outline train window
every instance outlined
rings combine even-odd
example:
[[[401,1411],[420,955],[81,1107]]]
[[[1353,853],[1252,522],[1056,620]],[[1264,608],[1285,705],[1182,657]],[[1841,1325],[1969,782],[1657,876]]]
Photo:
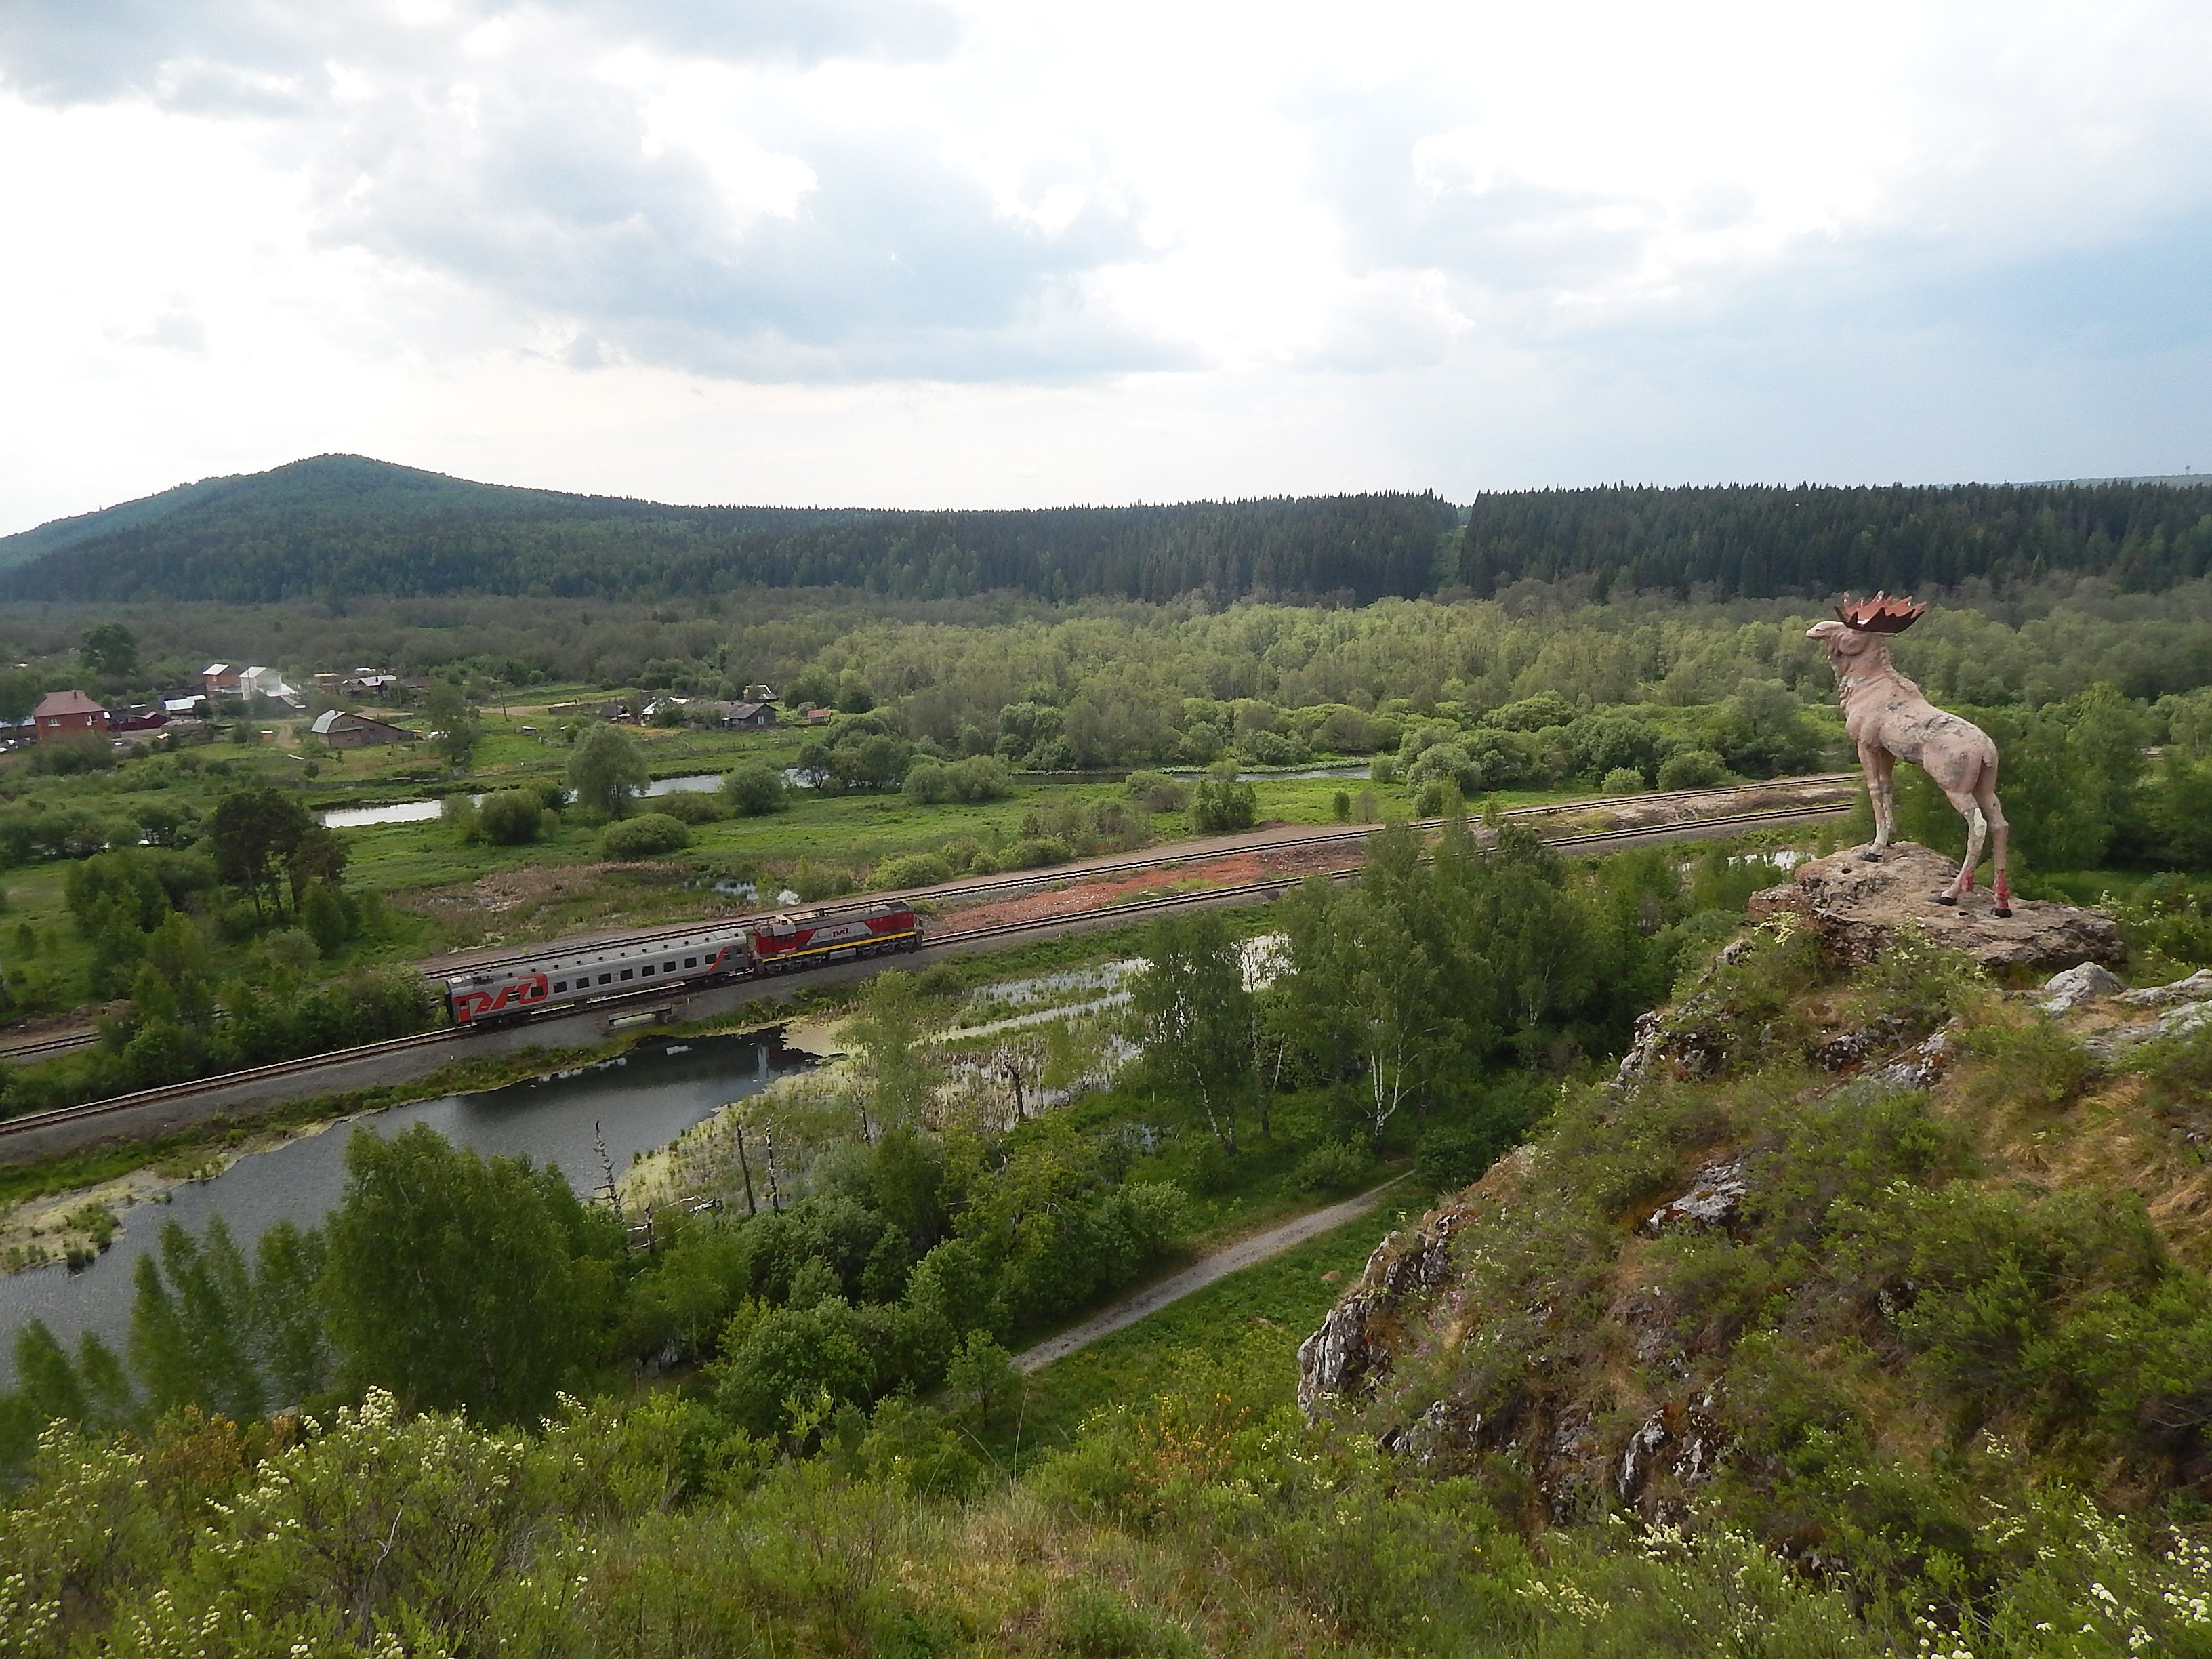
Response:
[[[633,970],[629,969],[624,969],[620,971],[620,979],[625,981],[632,980],[634,976]]]
[[[565,993],[568,989],[567,981],[555,981],[552,988],[555,994]]]
[[[676,964],[672,960],[662,964],[662,970],[664,974],[676,972]]]
[[[653,964],[648,963],[642,966],[641,974],[645,976],[651,976],[654,975],[656,969]]]
[[[698,959],[695,957],[688,957],[684,959],[684,966],[688,969],[696,967]]]
[[[606,973],[602,973],[598,977],[598,984],[604,985],[610,983],[612,976]]]

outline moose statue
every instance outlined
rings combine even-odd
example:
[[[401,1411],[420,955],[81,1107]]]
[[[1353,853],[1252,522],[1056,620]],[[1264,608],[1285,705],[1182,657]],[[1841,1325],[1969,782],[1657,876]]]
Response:
[[[1996,791],[1999,753],[1990,737],[1963,719],[1935,708],[1892,664],[1889,641],[1923,615],[1927,605],[1878,593],[1872,600],[1846,599],[1835,608],[1837,619],[1817,622],[1806,636],[1822,642],[1835,673],[1847,732],[1857,747],[1873,810],[1876,836],[1860,858],[1877,862],[1892,841],[1894,828],[1893,765],[1899,758],[1919,765],[1966,821],[1966,857],[1955,879],[1932,901],[1949,907],[1973,889],[1985,833],[1992,839],[1995,916],[2011,915],[2006,856],[2008,828]]]

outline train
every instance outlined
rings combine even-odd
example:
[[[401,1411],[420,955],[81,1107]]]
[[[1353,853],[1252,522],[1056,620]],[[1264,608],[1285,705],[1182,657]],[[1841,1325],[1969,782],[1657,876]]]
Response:
[[[787,913],[648,940],[617,941],[506,963],[447,978],[444,1000],[455,1025],[500,1024],[549,1008],[669,985],[696,986],[792,972],[838,961],[918,950],[923,940],[922,925],[909,903],[888,902],[854,910]]]

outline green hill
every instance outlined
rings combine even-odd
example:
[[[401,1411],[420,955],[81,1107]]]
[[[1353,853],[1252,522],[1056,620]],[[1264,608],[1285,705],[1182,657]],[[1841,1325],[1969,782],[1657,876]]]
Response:
[[[476,592],[568,597],[700,593],[746,586],[848,587],[927,599],[1009,589],[1060,600],[1095,595],[1160,600],[1202,588],[1228,599],[1253,593],[1338,594],[1359,601],[1427,590],[1455,521],[1450,507],[1432,496],[1402,494],[1006,512],[920,512],[680,506],[481,484],[357,457],[330,455],[189,487],[0,540],[0,595],[23,599],[92,601],[216,600],[236,603]]]

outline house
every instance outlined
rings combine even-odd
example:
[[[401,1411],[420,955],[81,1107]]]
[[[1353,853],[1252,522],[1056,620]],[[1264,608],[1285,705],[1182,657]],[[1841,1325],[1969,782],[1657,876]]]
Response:
[[[341,690],[359,695],[374,696],[381,698],[399,684],[398,677],[386,671],[357,668],[342,683]]]
[[[742,696],[744,701],[755,702],[769,703],[776,701],[776,694],[772,687],[763,683],[754,683],[744,687]]]
[[[168,724],[170,716],[161,702],[149,703],[130,705],[111,715],[107,728],[112,733],[156,732]]]
[[[31,717],[38,740],[44,741],[80,732],[106,732],[111,724],[108,711],[81,690],[49,692],[33,710]]]
[[[361,714],[331,709],[316,717],[310,732],[331,749],[343,750],[420,741],[419,733]]]
[[[209,714],[209,700],[204,693],[181,691],[163,696],[161,702],[161,709],[172,719],[204,719]]]
[[[810,726],[829,725],[835,717],[835,710],[815,708],[804,710],[804,718]]]
[[[295,702],[300,695],[283,680],[281,672],[272,667],[253,665],[243,669],[238,675],[239,695],[249,697],[258,696],[275,701]]]
[[[726,728],[743,730],[773,730],[779,725],[777,711],[772,704],[765,702],[742,702],[729,705],[720,723]]]
[[[235,697],[241,695],[240,677],[243,672],[242,667],[222,662],[210,664],[204,671],[201,677],[204,693],[210,701],[221,697]]]

